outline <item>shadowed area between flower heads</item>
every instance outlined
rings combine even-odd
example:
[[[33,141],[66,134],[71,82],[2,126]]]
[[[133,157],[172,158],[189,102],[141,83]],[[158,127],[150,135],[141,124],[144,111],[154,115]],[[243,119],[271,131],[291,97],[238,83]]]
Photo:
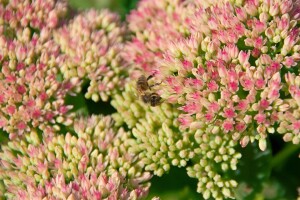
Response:
[[[104,9],[109,9],[113,11],[118,13],[121,17],[122,21],[123,19],[124,21],[126,14],[128,14],[131,9],[135,8],[138,1],[139,0],[87,0],[83,1],[77,0],[69,0],[70,5],[75,8],[78,9],[99,9],[97,10]]]
[[[161,177],[153,177],[151,181],[152,185],[150,189],[148,198],[146,199],[150,199],[154,196],[160,196],[162,200],[163,199],[168,200],[184,200],[201,199],[201,196],[198,194],[196,192],[197,181],[189,178],[186,173],[186,170],[183,168],[178,168],[172,167],[169,172]]]

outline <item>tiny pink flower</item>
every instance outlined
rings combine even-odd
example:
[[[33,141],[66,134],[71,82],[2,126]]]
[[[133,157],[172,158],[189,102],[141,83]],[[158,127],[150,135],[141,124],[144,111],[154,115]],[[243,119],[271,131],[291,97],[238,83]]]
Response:
[[[214,114],[210,112],[208,113],[206,113],[205,116],[206,121],[210,122],[211,121],[214,119]]]
[[[263,99],[259,102],[261,103],[259,104],[261,109],[263,109],[263,110],[269,107],[269,105],[270,105],[268,101],[269,100]]]
[[[188,115],[181,115],[178,119],[179,122],[182,128],[184,129],[188,128],[190,124],[193,120],[193,118]]]
[[[234,109],[230,108],[225,108],[224,111],[224,117],[227,118],[233,118],[236,116],[236,112],[235,114]]]
[[[229,86],[229,89],[233,92],[237,92],[238,88],[238,86],[239,86],[237,82],[230,82],[228,86]]]
[[[262,124],[266,122],[266,118],[265,114],[261,113],[257,114],[254,118],[257,122],[258,124]]]
[[[229,131],[233,131],[234,129],[234,122],[231,120],[226,120],[224,121],[222,126],[225,132],[228,133]]]
[[[240,132],[246,131],[244,130],[247,128],[246,124],[242,122],[238,122],[235,126],[235,129]]]
[[[211,92],[216,92],[218,90],[218,86],[215,81],[211,80],[213,81],[210,81],[207,85],[209,90],[213,91]]]
[[[10,106],[6,106],[8,107],[6,108],[9,115],[13,115],[16,111],[16,107],[13,105],[8,105]]]
[[[209,110],[210,112],[215,113],[219,111],[220,107],[218,103],[216,102],[212,102],[209,106]]]
[[[240,64],[245,65],[247,64],[250,56],[250,53],[249,52],[247,53],[243,51],[239,51],[241,52],[239,53],[238,57]]]
[[[293,123],[293,129],[296,130],[300,130],[300,120],[296,121]]]

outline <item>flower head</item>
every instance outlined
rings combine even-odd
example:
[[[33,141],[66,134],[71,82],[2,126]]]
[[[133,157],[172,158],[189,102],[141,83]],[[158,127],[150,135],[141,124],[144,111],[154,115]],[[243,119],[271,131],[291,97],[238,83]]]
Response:
[[[298,34],[299,30],[288,12],[294,7],[290,3],[290,9],[279,9],[276,2],[245,1],[241,7],[228,2],[203,8],[203,12],[197,12],[191,20],[195,25],[191,37],[169,45],[169,49],[159,65],[156,78],[164,81],[161,87],[161,93],[163,98],[172,103],[176,103],[183,112],[179,117],[182,129],[190,128],[194,122],[205,121],[211,128],[218,127],[219,131],[231,135],[233,140],[240,140],[242,147],[250,141],[259,140],[261,150],[266,149],[266,141],[267,133],[274,133],[276,124],[281,124],[280,132],[287,132],[290,137],[284,136],[298,144],[299,138],[297,124],[299,108],[294,106],[297,101],[297,91],[298,85],[293,81],[300,73],[296,70],[299,57],[298,47],[300,42]],[[209,29],[201,29],[202,25]],[[289,95],[293,96],[292,100]],[[288,121],[282,122],[277,120]]]
[[[189,26],[189,15],[192,11],[185,0],[163,0],[165,1],[157,0],[143,0],[139,2],[137,9],[132,11],[127,20],[129,24],[129,28],[133,33],[133,37],[132,42],[129,42],[126,46],[123,55],[127,62],[133,66],[132,70],[141,70],[147,74],[152,74],[156,67],[156,58],[162,58],[162,54],[168,49],[167,43],[171,41],[176,41],[176,39],[189,36],[190,32],[188,28]],[[136,76],[133,72],[130,76]]]
[[[1,26],[8,30],[15,30],[10,33],[21,31],[25,28],[30,27],[36,30],[41,30],[45,28],[48,29],[52,29],[57,27],[66,15],[68,10],[67,7],[67,2],[64,0],[13,0],[9,1],[0,1],[0,18],[3,23]]]
[[[123,60],[119,55],[120,52],[123,47],[122,43],[125,32],[125,28],[121,23],[118,15],[105,10],[102,11],[90,10],[77,15],[67,24],[56,31],[54,35],[56,41],[59,45],[62,51],[61,55],[59,57],[61,68],[64,78],[69,79],[77,77],[82,81],[78,86],[78,90],[82,89],[84,83],[89,82],[85,97],[94,101],[98,101],[101,99],[105,102],[116,91],[122,88],[126,75],[126,66]]]
[[[233,189],[238,184],[232,179],[225,178],[222,174],[235,169],[238,161],[241,155],[234,150],[236,143],[228,136],[224,136],[222,132],[218,131],[218,127],[211,127],[200,121],[196,123],[189,115],[182,119],[182,121],[178,119],[179,110],[171,104],[165,102],[155,107],[151,107],[144,103],[135,96],[136,92],[132,82],[126,83],[125,90],[119,95],[115,95],[111,104],[117,109],[118,113],[113,115],[118,125],[125,123],[132,130],[133,136],[130,144],[129,152],[135,155],[139,155],[145,170],[154,173],[154,175],[161,176],[170,170],[171,167],[187,167],[188,176],[199,179],[198,192],[202,192],[207,199],[211,196],[216,198],[223,197],[233,197]],[[188,130],[180,129],[179,125],[184,122],[192,129]],[[206,188],[207,184],[211,186]],[[190,163],[189,167],[186,166]]]
[[[42,36],[31,32],[30,28],[24,28],[20,38],[10,39],[3,34],[0,39],[1,52],[0,59],[1,66],[0,77],[0,107],[1,111],[0,118],[0,128],[10,134],[11,139],[21,135],[25,132],[27,132],[37,128],[45,132],[59,128],[57,124],[62,124],[69,125],[72,121],[72,116],[68,112],[71,107],[65,104],[64,99],[67,93],[71,91],[75,82],[67,81],[61,81],[58,79],[59,75],[59,67],[56,58],[59,54],[59,48],[51,38],[45,40]]]
[[[149,187],[148,180],[152,177],[149,173],[143,171],[140,160],[128,151],[128,141],[129,133],[121,129],[114,128],[112,119],[109,117],[93,116],[87,119],[83,118],[74,124],[74,136],[69,133],[65,135],[55,135],[51,137],[40,139],[37,132],[33,131],[26,135],[26,140],[12,141],[7,144],[2,146],[0,165],[0,180],[3,181],[5,194],[9,197],[20,199],[23,198],[67,198],[71,196],[86,199],[104,199],[108,198],[126,199],[133,196],[137,199],[141,198],[146,195]]]
[[[54,41],[52,35],[53,30],[58,27],[61,19],[66,16],[67,10],[67,5],[65,1],[45,0],[47,1],[23,1],[14,0],[0,2],[0,21],[2,22],[0,26],[0,49],[1,47],[0,60],[1,69],[0,74],[0,128],[9,134],[11,139],[21,136],[25,132],[29,132],[34,129],[40,130],[46,134],[49,134],[58,129],[61,124],[68,125],[72,122],[72,115],[68,112],[71,107],[65,104],[64,99],[67,93],[71,91],[77,80],[59,80],[60,72],[58,63],[56,59],[60,52],[59,47]]]
[[[188,160],[192,158],[194,154],[192,151],[192,145],[188,133],[182,133],[178,132],[178,123],[176,119],[177,111],[171,105],[164,103],[155,107],[151,107],[141,101],[136,95],[136,91],[131,81],[125,85],[125,91],[118,95],[115,95],[112,101],[112,105],[117,109],[118,113],[112,114],[118,125],[126,124],[132,130],[133,138],[129,152],[135,155],[138,155],[141,160],[146,171],[152,172],[156,175],[161,176],[170,169],[171,166],[178,166],[182,167],[186,165]]]

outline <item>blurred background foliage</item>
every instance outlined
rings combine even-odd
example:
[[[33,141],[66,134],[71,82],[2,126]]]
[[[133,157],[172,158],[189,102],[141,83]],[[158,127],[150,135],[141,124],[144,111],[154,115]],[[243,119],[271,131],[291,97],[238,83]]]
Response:
[[[294,145],[283,142],[282,137],[277,135],[270,135],[267,151],[261,152],[257,143],[250,144],[245,148],[238,147],[238,151],[242,153],[242,158],[239,163],[237,170],[231,174],[224,174],[224,176],[233,176],[238,181],[239,185],[236,191],[236,198],[240,200],[288,200],[297,198],[297,187],[300,187],[300,161],[299,157],[300,149],[300,145]],[[185,169],[172,168],[169,173],[161,177],[154,177],[152,180],[152,185],[148,199],[157,196],[164,200],[187,200],[202,199],[202,195],[196,192],[197,185],[197,181],[188,177]],[[137,6],[138,0],[69,0],[71,6],[75,9],[83,10],[92,8],[99,9],[109,9],[120,14],[121,18],[125,20],[128,13]],[[83,115],[96,114],[109,114],[115,112],[108,102],[104,102],[93,103],[95,102],[87,100],[82,96],[78,95],[74,100],[74,97],[67,99],[68,103],[74,105],[74,111]]]
[[[125,19],[126,14],[130,12],[131,9],[135,8],[138,1],[139,0],[69,0],[70,4],[73,8],[80,9],[87,9],[91,8],[100,9],[106,8],[119,13],[121,15],[122,19]]]

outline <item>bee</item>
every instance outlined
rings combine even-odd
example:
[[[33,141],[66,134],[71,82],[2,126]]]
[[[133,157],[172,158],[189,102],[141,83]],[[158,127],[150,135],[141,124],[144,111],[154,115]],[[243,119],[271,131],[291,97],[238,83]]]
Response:
[[[146,93],[141,96],[142,97],[142,101],[147,104],[149,103],[152,107],[154,107],[160,104],[161,103],[161,99],[162,99],[157,93],[153,92],[151,93]]]
[[[142,93],[148,90],[149,88],[151,91],[151,88],[157,85],[159,85],[162,83],[156,83],[152,85],[149,85],[148,83],[148,79],[149,81],[152,77],[153,79],[153,75],[151,75],[147,78],[143,75],[139,77],[136,83],[136,86],[139,93]]]
[[[152,78],[153,78],[153,75],[151,75],[147,78],[143,75],[139,77],[136,83],[136,87],[139,94],[141,94],[142,101],[147,104],[149,104],[154,107],[160,104],[161,97],[155,92],[152,92],[150,93],[146,91],[151,90],[151,88],[157,85],[162,84],[160,83],[156,83],[152,85],[149,85],[148,81]]]

